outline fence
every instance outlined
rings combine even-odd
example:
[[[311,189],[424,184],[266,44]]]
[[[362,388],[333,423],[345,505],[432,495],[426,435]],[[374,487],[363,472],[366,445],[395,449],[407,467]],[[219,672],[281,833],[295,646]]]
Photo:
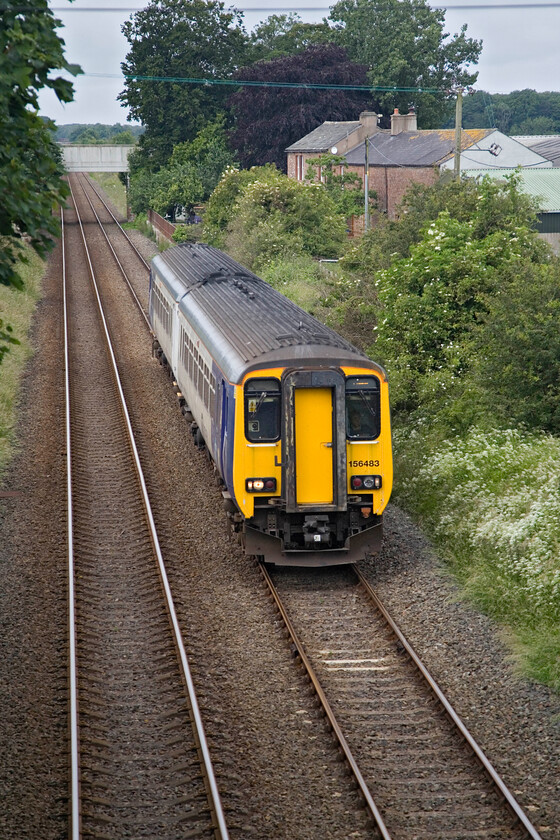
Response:
[[[175,229],[174,225],[162,217],[150,208],[148,211],[148,221],[152,226],[156,232],[156,236],[160,235],[171,241]]]

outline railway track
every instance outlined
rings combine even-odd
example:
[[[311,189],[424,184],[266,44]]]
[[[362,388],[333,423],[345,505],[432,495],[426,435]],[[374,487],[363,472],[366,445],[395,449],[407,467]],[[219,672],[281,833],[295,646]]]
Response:
[[[347,569],[321,569],[321,573],[268,569],[261,564],[261,572],[290,634],[293,653],[307,672],[378,832],[384,840],[416,840],[484,838],[515,840],[540,840],[538,833],[412,649],[357,566]]]
[[[112,375],[83,403],[81,419],[70,437],[84,438],[87,444],[81,459],[93,469],[78,474],[78,484],[85,489],[86,502],[77,504],[75,515],[86,523],[75,539],[87,563],[75,575],[78,595],[101,608],[103,626],[80,605],[76,612],[76,647],[78,656],[90,657],[91,669],[76,678],[81,716],[75,739],[79,764],[75,785],[83,803],[72,821],[91,837],[127,836],[118,826],[126,825],[137,836],[219,836],[200,768],[194,760],[201,749],[184,738],[192,720],[183,694],[170,687],[170,673],[175,670],[177,642],[164,641],[169,609],[159,603],[160,582],[153,553],[143,532],[129,538],[124,513],[105,519],[116,497],[139,482],[133,472],[120,476],[121,450],[101,452],[107,438],[116,440],[120,408],[100,405]],[[343,831],[317,826],[318,837],[379,837],[408,840],[429,838],[539,838],[516,804],[485,771],[444,708],[412,666],[405,641],[391,632],[355,580],[338,580],[341,570],[321,570],[321,574],[275,571],[274,580],[281,585],[285,617],[291,616],[298,635],[291,648],[299,661],[308,658],[332,720],[328,724],[342,745],[373,826],[366,832],[354,814]],[[104,294],[110,296],[116,270],[126,278],[129,266],[139,262],[119,232],[116,221],[89,183],[75,186],[76,199],[93,235],[92,253],[112,252],[104,271],[112,275]],[[91,350],[96,341],[69,309],[70,331],[84,348],[84,378],[93,380]],[[99,654],[110,634],[120,638],[129,653],[115,653],[115,669],[100,665]],[[262,815],[248,814],[238,838],[289,836],[262,830]],[[91,414],[114,423],[97,441],[81,430]],[[150,652],[139,653],[138,676],[133,656],[147,615],[145,634],[152,640]],[[140,735],[143,753],[130,749],[136,724],[153,728],[149,738]],[[160,683],[163,693],[153,714],[142,711],[154,685]],[[312,740],[325,739],[321,719],[309,710],[308,718],[315,728]],[[98,527],[86,521],[94,504],[104,517],[100,540]],[[105,502],[93,481],[109,466]],[[145,322],[146,297],[131,283],[130,287]],[[114,706],[130,710],[130,722],[113,722]],[[131,591],[135,604],[127,620],[119,613]],[[122,560],[131,541],[135,547],[129,568]],[[120,752],[133,758],[120,767],[117,757]],[[138,511],[131,516],[135,528],[145,514]],[[138,797],[152,785],[161,792]],[[124,660],[128,674],[120,678],[118,668]],[[234,777],[230,798],[240,793]],[[110,749],[112,731],[121,733]],[[116,779],[122,786],[122,794],[115,793]],[[87,321],[94,303],[87,303]],[[154,663],[146,676],[146,661]],[[323,767],[313,775],[327,775]],[[104,539],[114,527],[114,538]],[[114,590],[107,582],[114,575]],[[226,730],[219,737],[227,743]],[[235,743],[227,748],[236,754]],[[293,780],[286,778],[287,791]]]
[[[102,224],[92,218],[93,207],[74,180],[71,209],[63,211],[63,252],[82,250],[82,262],[64,260],[65,352],[67,408],[66,423],[68,478],[69,608],[71,737],[71,835],[74,840],[81,837],[229,837],[153,518],[95,275],[114,270],[100,243]]]

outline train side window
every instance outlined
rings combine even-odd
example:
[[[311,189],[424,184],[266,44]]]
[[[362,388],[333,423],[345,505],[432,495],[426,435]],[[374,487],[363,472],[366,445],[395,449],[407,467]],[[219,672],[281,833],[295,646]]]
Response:
[[[369,376],[362,377],[348,377],[346,381],[346,402],[345,406],[346,418],[346,437],[351,440],[374,440],[378,438],[380,433],[380,384],[377,377]]]
[[[275,441],[280,438],[281,396],[280,382],[276,379],[251,379],[246,383],[244,393],[245,417],[245,433],[247,440],[254,442]]]

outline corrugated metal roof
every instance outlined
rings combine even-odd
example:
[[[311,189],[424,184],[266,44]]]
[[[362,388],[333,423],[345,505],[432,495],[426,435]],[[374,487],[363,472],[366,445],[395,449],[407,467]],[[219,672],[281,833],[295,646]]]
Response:
[[[530,146],[531,150],[541,155],[552,162],[554,167],[560,167],[560,137],[556,136],[551,136],[546,139],[541,140],[537,143]]]
[[[449,158],[454,152],[455,133],[453,129],[441,130],[421,130],[414,132],[402,132],[394,136],[384,132],[377,133],[369,139],[369,165],[374,166],[428,166],[438,164]],[[461,149],[464,150],[477,143],[492,133],[495,129],[471,129],[462,131]],[[348,164],[363,165],[365,152],[363,143],[346,154]]]
[[[560,166],[560,135],[518,135],[511,138],[521,143],[533,151],[538,153],[552,162],[555,167]]]
[[[360,121],[326,121],[307,135],[302,138],[287,148],[285,152],[319,152],[329,150],[331,147],[357,129],[360,125]]]
[[[504,179],[508,174],[519,173],[521,178],[521,190],[526,194],[538,199],[540,210],[545,213],[560,212],[560,168],[516,169],[490,170],[486,169],[474,170],[466,170],[462,173],[471,177],[480,177],[486,175],[495,179]]]

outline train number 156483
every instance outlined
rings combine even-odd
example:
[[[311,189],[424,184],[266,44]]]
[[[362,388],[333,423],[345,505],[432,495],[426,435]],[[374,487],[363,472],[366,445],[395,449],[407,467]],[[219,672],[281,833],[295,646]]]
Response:
[[[353,468],[378,467],[380,464],[379,460],[353,460],[349,462],[349,466]]]

